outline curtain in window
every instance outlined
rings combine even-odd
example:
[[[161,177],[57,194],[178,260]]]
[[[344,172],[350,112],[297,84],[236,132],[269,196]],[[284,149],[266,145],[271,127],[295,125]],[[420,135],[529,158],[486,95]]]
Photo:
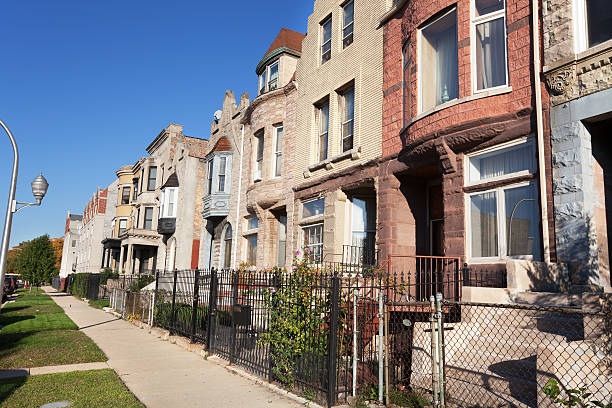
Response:
[[[481,180],[492,178],[514,173],[525,170],[534,171],[533,164],[533,144],[526,144],[521,147],[504,151],[498,154],[494,154],[476,160],[476,166],[480,175]]]
[[[436,105],[458,98],[458,57],[456,31],[456,26],[454,25],[437,35],[436,44],[436,74],[437,78],[436,83]]]
[[[497,218],[497,200],[495,192],[490,192],[477,195],[471,196],[471,229],[472,257],[494,257],[498,256],[498,241]]]
[[[540,232],[539,225],[538,207],[536,199],[537,193],[534,183],[526,186],[508,189],[504,191],[505,199],[506,225],[508,256],[514,256],[533,255],[535,259],[539,259],[540,246],[539,241]]]
[[[319,108],[319,156],[319,160],[322,161],[327,159],[328,151],[328,138],[329,116],[329,103],[327,102]]]
[[[477,61],[478,83],[478,89],[484,89],[503,85],[506,83],[505,62],[506,64],[505,49],[504,18],[495,19],[478,25],[476,29],[477,41],[477,57],[480,61]]]

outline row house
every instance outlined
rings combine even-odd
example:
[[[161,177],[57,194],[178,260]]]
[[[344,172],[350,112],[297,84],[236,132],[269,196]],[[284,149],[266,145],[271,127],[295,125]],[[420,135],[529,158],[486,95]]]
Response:
[[[61,263],[59,273],[60,277],[64,278],[76,270],[77,250],[77,246],[79,239],[80,231],[83,221],[83,215],[71,214],[69,211],[66,218],[65,231],[63,238],[64,245],[62,251]]]
[[[82,221],[76,246],[76,267],[75,271],[78,273],[98,273],[103,265],[103,255],[104,253],[102,241],[106,238],[110,236],[112,222],[115,215],[115,206],[112,204],[116,201],[117,188],[116,190],[117,180],[103,190],[99,188],[85,207],[83,212]]]
[[[114,231],[119,242],[119,253],[118,272],[128,274],[151,273],[158,269],[182,269],[197,268],[199,259],[201,218],[199,214],[201,206],[195,195],[201,196],[203,189],[204,162],[203,157],[207,141],[183,135],[181,125],[171,124],[159,134],[146,150],[149,155],[141,159],[129,168],[122,168],[116,173],[122,185],[121,194],[120,214],[115,220]]]

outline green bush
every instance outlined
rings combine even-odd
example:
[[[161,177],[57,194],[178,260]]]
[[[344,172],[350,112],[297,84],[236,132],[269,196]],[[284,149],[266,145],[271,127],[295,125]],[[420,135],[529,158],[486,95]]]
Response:
[[[115,279],[119,278],[119,273],[114,271],[110,268],[105,268],[103,272],[100,273],[100,284],[107,284],[108,279]]]
[[[76,296],[80,298],[86,298],[87,296],[88,282],[90,274],[88,273],[76,273],[74,277],[71,289],[71,293]]]
[[[155,324],[166,329],[171,329],[171,314],[172,306],[171,302],[164,302],[155,306]],[[184,303],[175,303],[175,324],[185,327],[190,327],[192,319],[192,305]],[[208,326],[208,306],[198,306],[197,311],[196,326],[202,330],[206,330]],[[217,325],[230,326],[232,321],[230,312],[221,310],[217,311]]]
[[[146,286],[155,281],[155,276],[151,275],[139,275],[136,280],[134,280],[130,286],[129,290],[133,292],[135,292],[139,291]]]

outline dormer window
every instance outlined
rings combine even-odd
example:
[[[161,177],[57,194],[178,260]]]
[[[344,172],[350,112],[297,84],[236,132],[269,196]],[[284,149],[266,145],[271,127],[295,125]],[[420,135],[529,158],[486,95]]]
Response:
[[[278,89],[279,83],[279,62],[278,60],[264,68],[264,71],[260,74],[259,79],[259,95]]]
[[[230,176],[231,174],[231,155],[216,153],[207,160],[207,191],[208,195],[219,193],[227,194],[226,192],[228,191],[231,184]]]

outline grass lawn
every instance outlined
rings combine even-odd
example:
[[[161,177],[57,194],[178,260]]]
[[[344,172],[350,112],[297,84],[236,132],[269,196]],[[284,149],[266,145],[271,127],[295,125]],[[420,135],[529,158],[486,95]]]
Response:
[[[92,307],[99,309],[103,309],[105,307],[109,307],[110,305],[110,300],[106,299],[104,300],[94,300],[96,301],[91,300],[89,301],[89,305]]]
[[[0,314],[0,369],[15,368],[24,368],[77,363],[107,361],[106,355],[84,334],[77,330],[77,326],[49,296],[40,291],[37,296],[24,290],[19,290],[17,301],[5,305]]]
[[[71,402],[73,407],[113,407],[144,407],[127,388],[113,370],[101,370],[43,375],[0,380],[0,407],[38,407],[47,403],[62,401]]]

